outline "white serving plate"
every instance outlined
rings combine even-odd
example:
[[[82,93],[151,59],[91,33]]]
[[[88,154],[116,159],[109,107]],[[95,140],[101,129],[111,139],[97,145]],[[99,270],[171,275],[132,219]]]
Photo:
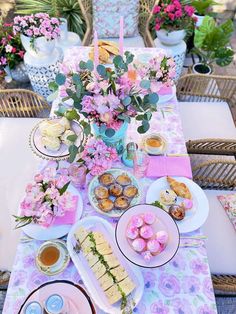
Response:
[[[180,221],[176,221],[179,229],[180,233],[185,233],[193,231],[201,227],[205,222],[208,216],[209,210],[209,204],[206,196],[204,192],[196,183],[191,180],[184,177],[172,177],[177,180],[186,184],[190,191],[192,195],[193,205],[193,209],[187,210],[184,219]],[[170,189],[170,187],[165,176],[161,178],[156,180],[150,185],[146,195],[146,203],[150,204],[158,200],[159,200],[160,192],[161,190]]]
[[[99,231],[103,233],[111,246],[115,256],[119,259],[121,265],[125,268],[129,275],[136,285],[136,289],[131,293],[132,299],[136,306],[141,299],[144,289],[144,283],[142,274],[139,268],[135,266],[126,260],[121,253],[118,248],[115,241],[115,234],[113,229],[110,223],[103,219],[99,217],[86,217],[75,224],[71,229],[68,235],[67,240],[67,247],[72,260],[74,263],[91,297],[94,301],[98,307],[106,313],[113,314],[122,314],[122,310],[120,309],[121,301],[119,301],[112,305],[110,305],[106,296],[99,283],[88,264],[82,252],[80,253],[76,253],[73,248],[73,244],[74,234],[77,229],[82,226],[90,230],[95,231]]]
[[[71,224],[59,225],[53,226],[53,225],[47,228],[45,228],[39,225],[32,223],[22,227],[22,230],[30,237],[39,240],[50,240],[57,239],[66,235],[69,231],[71,227]],[[76,221],[79,220],[82,214],[83,208],[83,202],[81,194],[79,192],[74,186],[70,184],[66,190],[70,192],[74,195],[78,195],[78,203],[76,215]],[[19,212],[18,215],[20,213],[20,209],[19,208]]]

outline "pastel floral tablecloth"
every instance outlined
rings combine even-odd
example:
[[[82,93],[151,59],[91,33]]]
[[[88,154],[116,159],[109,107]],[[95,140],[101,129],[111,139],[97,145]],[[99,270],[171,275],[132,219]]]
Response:
[[[134,308],[133,313],[148,314],[165,314],[169,313],[184,314],[213,314],[217,313],[214,295],[204,240],[198,240],[201,244],[197,247],[181,247],[174,258],[168,263],[160,268],[152,269],[142,269],[145,284],[143,297],[138,305]],[[70,262],[69,266],[60,274],[52,277],[48,277],[39,272],[35,264],[35,257],[37,250],[42,242],[33,240],[27,242],[20,240],[18,247],[3,311],[3,314],[17,314],[22,303],[30,292],[45,282],[61,279],[68,280],[84,285],[75,266]],[[178,155],[186,154],[186,150],[176,98],[174,96],[173,100],[164,105],[160,105],[158,111],[154,114],[151,126],[150,132],[159,132],[167,139],[168,143],[167,155],[175,154]],[[83,216],[95,215],[101,216],[90,206],[87,195],[87,189],[81,191],[84,203],[84,207]],[[136,121],[129,128],[126,141],[134,140],[137,142],[141,142],[141,136],[136,133]],[[139,181],[143,192],[143,202],[145,199],[146,191],[153,180],[146,178]],[[70,51],[74,56],[78,56],[78,51],[83,51],[76,48],[76,51]],[[201,230],[197,230],[189,235],[196,235],[201,234]],[[56,100],[52,109],[52,113],[58,103]],[[97,314],[103,314],[102,313],[97,307]],[[123,167],[122,163],[114,166]],[[181,239],[181,243],[189,240]],[[109,221],[114,224],[116,222],[111,220]],[[70,62],[74,62],[71,56]],[[79,57],[83,59],[80,52]]]

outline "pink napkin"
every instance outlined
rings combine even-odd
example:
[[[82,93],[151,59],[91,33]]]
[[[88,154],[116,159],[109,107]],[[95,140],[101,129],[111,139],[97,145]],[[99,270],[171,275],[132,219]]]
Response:
[[[192,178],[192,172],[191,168],[190,159],[188,156],[171,157],[165,156],[150,156],[150,159],[148,167],[146,176],[152,178],[156,178],[165,176],[169,175],[170,176],[181,176],[189,178]]]
[[[167,95],[172,94],[172,88],[170,85],[169,87],[163,86],[163,88],[162,86],[158,92],[158,94],[163,95]]]
[[[74,196],[75,202],[74,208],[71,210],[66,212],[64,216],[60,217],[56,217],[53,223],[53,225],[61,225],[74,224],[76,220],[76,215],[78,200],[78,196]]]

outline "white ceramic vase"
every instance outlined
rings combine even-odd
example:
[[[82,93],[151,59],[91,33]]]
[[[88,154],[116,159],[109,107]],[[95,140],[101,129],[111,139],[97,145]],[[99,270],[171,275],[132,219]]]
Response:
[[[34,39],[33,45],[32,46],[31,39],[33,38],[29,37],[25,36],[26,35],[21,34],[21,42],[25,49],[30,55],[38,57],[45,57],[50,55],[54,51],[55,45],[55,40],[48,40],[44,37],[39,37]]]
[[[185,30],[170,31],[163,29],[158,30],[160,31],[156,31],[156,34],[159,40],[165,45],[171,46],[179,44],[184,39],[186,34]]]
[[[195,14],[193,14],[193,17],[197,18],[197,21],[195,25],[197,26],[195,27],[200,27],[205,17],[203,14],[203,16]]]

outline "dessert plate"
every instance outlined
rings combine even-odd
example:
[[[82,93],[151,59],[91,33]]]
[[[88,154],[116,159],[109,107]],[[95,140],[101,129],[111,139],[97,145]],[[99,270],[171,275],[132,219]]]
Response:
[[[95,176],[92,180],[89,185],[88,192],[89,202],[90,200],[91,205],[95,208],[97,212],[104,215],[115,218],[116,217],[120,217],[124,210],[113,209],[109,212],[105,212],[99,209],[98,205],[98,201],[95,196],[94,191],[94,189],[98,186],[102,186],[99,182],[99,176]],[[131,180],[131,185],[135,185],[138,190],[138,193],[131,201],[129,206],[132,206],[140,202],[141,196],[141,190],[137,179],[129,172],[123,169],[116,169],[115,168],[105,171],[105,173],[109,173],[113,175],[115,178],[120,175],[124,174],[128,175]],[[115,199],[115,197],[108,197],[111,199]]]
[[[174,257],[177,252],[179,245],[180,238],[178,229],[177,225],[170,215],[162,209],[158,207],[151,205],[145,204],[141,204],[132,207],[122,214],[116,226],[115,236],[117,244],[121,252],[128,260],[137,265],[142,267],[151,268],[162,266],[168,262]],[[157,221],[153,224],[153,228],[155,232],[162,230],[166,231],[168,234],[168,241],[166,246],[164,250],[158,255],[154,256],[149,262],[144,260],[143,256],[137,252],[133,250],[126,236],[126,231],[129,223],[131,219],[134,215],[139,215],[146,212],[152,212],[156,215]]]
[[[99,217],[88,217],[84,218],[75,224],[71,229],[68,235],[67,240],[67,247],[72,260],[80,275],[89,293],[93,298],[94,301],[99,308],[106,313],[118,314],[122,314],[124,310],[121,310],[121,301],[116,302],[111,306],[106,296],[88,263],[82,252],[75,252],[73,245],[75,240],[74,235],[75,231],[80,227],[83,227],[91,231],[97,231],[101,232],[109,243],[115,255],[121,264],[127,272],[134,283],[135,283],[136,287],[129,297],[131,308],[135,307],[141,299],[144,291],[144,283],[142,274],[139,268],[129,263],[123,256],[116,245],[115,238],[114,230],[110,223],[103,219]]]
[[[53,226],[53,225],[47,228],[45,228],[39,225],[32,223],[22,227],[22,228],[25,233],[30,237],[39,240],[50,240],[57,239],[66,235],[69,231],[71,227],[71,224],[57,225]],[[68,191],[72,193],[73,195],[77,195],[78,197],[77,209],[76,216],[76,221],[79,220],[82,214],[83,208],[83,202],[82,197],[79,192],[75,187],[70,184],[68,187]]]
[[[192,195],[193,205],[193,209],[187,210],[184,219],[180,221],[176,221],[179,229],[180,233],[185,233],[193,231],[201,227],[205,222],[208,216],[209,210],[209,204],[206,196],[204,192],[196,183],[191,180],[184,177],[172,177],[177,180],[186,184],[190,191]],[[162,190],[171,189],[165,177],[161,178],[156,180],[150,185],[146,195],[146,203],[150,204],[156,202],[154,201],[159,201],[160,192]]]
[[[60,146],[59,150],[57,151],[53,151],[46,149],[42,143],[41,139],[42,137],[39,130],[39,126],[44,120],[42,121],[41,121],[35,126],[31,132],[30,137],[30,146],[33,152],[38,156],[44,159],[55,160],[67,159],[69,156],[69,150],[68,146],[63,143]],[[81,127],[77,121],[72,121],[71,124],[71,130],[75,132],[75,133],[78,137],[76,140],[75,144],[76,146],[80,146],[84,139],[84,135]]]
[[[18,314],[22,314],[25,313],[25,309],[28,304],[33,301],[39,302],[43,308],[46,299],[53,294],[58,294],[62,296],[68,309],[68,313],[77,313],[96,314],[95,308],[90,298],[84,289],[80,286],[72,282],[64,280],[55,280],[57,281],[48,282],[42,285],[29,294],[19,311]]]

